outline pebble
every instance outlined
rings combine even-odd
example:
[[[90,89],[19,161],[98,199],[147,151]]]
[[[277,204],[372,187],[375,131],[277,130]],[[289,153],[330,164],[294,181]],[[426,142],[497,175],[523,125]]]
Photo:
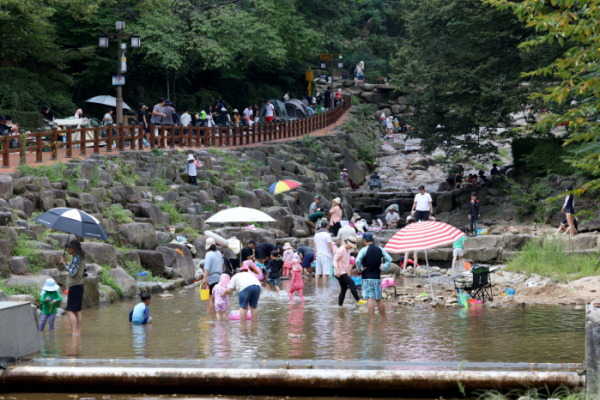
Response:
[[[173,298],[174,296],[173,294],[169,293],[163,293],[158,295],[159,298]]]

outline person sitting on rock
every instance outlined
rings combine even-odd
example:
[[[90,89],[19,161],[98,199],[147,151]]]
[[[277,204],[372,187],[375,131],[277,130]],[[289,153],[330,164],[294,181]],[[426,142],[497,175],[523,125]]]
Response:
[[[329,212],[328,208],[324,207],[319,209],[318,209],[314,212],[306,217],[305,221],[311,231],[311,233],[315,233],[316,231],[316,225],[319,220],[325,217],[325,214]]]
[[[393,207],[388,208],[388,212],[385,217],[386,223],[387,224],[383,225],[383,229],[397,229],[398,223],[400,221],[400,217],[399,215]]]
[[[340,177],[343,179],[347,179],[349,183],[350,187],[350,188],[352,191],[356,191],[360,187],[351,179],[349,174],[347,168],[343,168],[342,172],[340,173]]]
[[[371,175],[369,182],[369,184],[370,190],[374,190],[376,189],[381,190],[381,186],[380,177],[377,173],[378,172],[374,172],[373,175]]]
[[[446,180],[447,185],[448,187],[448,191],[452,190],[454,188],[459,188],[464,175],[464,171],[462,168],[459,174],[451,174]]]

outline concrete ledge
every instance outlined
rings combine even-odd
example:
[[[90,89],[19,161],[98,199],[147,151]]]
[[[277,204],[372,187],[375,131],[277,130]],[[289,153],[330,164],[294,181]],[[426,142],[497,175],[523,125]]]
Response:
[[[326,393],[367,394],[389,395],[398,390],[425,392],[440,391],[458,391],[457,381],[461,382],[467,390],[496,389],[502,390],[529,387],[547,387],[553,389],[563,385],[571,388],[584,385],[584,379],[575,372],[493,371],[470,371],[459,373],[455,371],[408,370],[337,370],[315,369],[222,369],[172,368],[102,367],[64,367],[17,366],[8,368],[0,378],[4,390],[22,390],[42,392],[63,391],[65,386],[73,390],[93,391],[110,393],[143,392],[216,393],[240,393],[279,392]]]

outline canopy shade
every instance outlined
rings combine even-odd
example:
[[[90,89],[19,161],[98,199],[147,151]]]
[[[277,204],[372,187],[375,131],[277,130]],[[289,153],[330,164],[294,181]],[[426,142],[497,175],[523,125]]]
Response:
[[[453,243],[463,236],[463,232],[452,226],[438,221],[425,221],[411,224],[400,230],[390,239],[384,248],[386,251],[394,253],[401,253],[414,250],[425,250],[446,244]]]
[[[262,222],[276,222],[276,220],[265,213],[255,209],[242,207],[238,207],[221,211],[209,218],[205,223],[239,223]]]

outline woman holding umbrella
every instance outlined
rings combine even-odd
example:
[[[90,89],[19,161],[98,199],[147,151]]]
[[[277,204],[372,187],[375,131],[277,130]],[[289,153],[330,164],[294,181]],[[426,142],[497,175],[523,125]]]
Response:
[[[71,240],[67,246],[67,251],[73,258],[69,264],[63,255],[60,261],[68,272],[66,285],[68,290],[67,306],[66,310],[72,329],[72,336],[80,336],[81,324],[82,318],[81,313],[81,309],[84,290],[83,283],[83,276],[85,268],[84,257],[81,247],[81,243],[77,240]]]

